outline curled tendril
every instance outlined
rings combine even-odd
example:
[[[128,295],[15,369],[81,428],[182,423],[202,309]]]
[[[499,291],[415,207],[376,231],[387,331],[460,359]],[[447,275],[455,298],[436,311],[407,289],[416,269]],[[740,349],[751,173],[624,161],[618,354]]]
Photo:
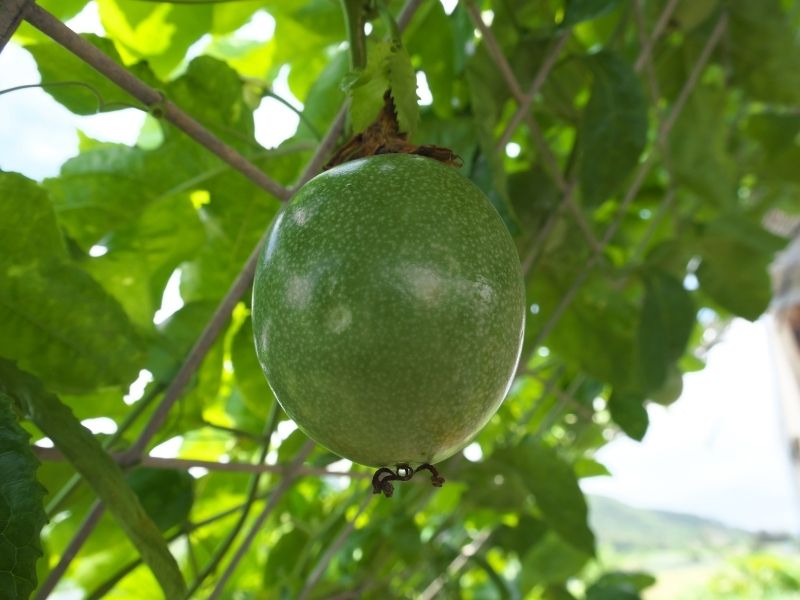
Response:
[[[125,108],[133,108],[139,110],[143,110],[143,106],[124,102],[106,102],[98,90],[88,83],[80,81],[58,81],[54,82],[43,82],[32,84],[26,84],[0,90],[0,95],[26,89],[38,88],[45,89],[53,87],[67,87],[71,86],[84,88],[94,96],[97,102],[97,108],[96,113],[100,113]]]
[[[373,494],[378,494],[382,493],[387,497],[392,497],[394,491],[394,487],[391,481],[409,481],[419,470],[427,470],[431,472],[431,482],[434,487],[440,487],[444,484],[445,480],[431,464],[425,463],[414,469],[405,463],[397,464],[395,471],[387,467],[382,467],[376,470],[372,480]]]
[[[445,480],[433,466],[432,464],[424,463],[415,469],[415,473],[421,470],[426,470],[430,471],[431,475],[431,482],[434,487],[442,487],[445,481]]]

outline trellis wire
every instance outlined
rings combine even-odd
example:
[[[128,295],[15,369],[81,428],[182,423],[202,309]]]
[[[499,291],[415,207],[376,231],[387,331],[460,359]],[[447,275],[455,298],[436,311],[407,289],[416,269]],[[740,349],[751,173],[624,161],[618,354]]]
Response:
[[[0,10],[0,51],[23,18],[65,47],[149,107],[161,109],[165,118],[263,189],[285,202],[301,185],[316,174],[341,135],[346,117],[346,105],[340,109],[326,135],[295,186],[290,190],[271,179],[245,157],[226,144],[154,89],[140,81],[31,0],[6,0]],[[568,209],[593,252],[531,346],[535,352],[554,328],[614,236],[626,211],[638,192],[653,163],[653,154],[640,164],[612,222],[601,239],[597,239],[574,200],[575,181],[563,175],[532,114],[530,108],[569,37],[567,30],[555,39],[527,92],[522,90],[490,29],[485,26],[475,5],[468,1],[466,8],[482,36],[488,52],[500,71],[518,107],[496,144],[502,150],[522,122],[526,123],[545,165],[562,193],[562,201],[551,215],[523,261],[526,272],[532,267],[561,211]],[[251,284],[263,237],[248,259],[167,389],[161,402],[136,441],[118,460],[123,467],[138,464],[175,468],[195,467],[201,462],[147,457],[144,451],[226,324],[234,307]],[[224,469],[251,472],[278,472],[284,476],[217,583],[212,599],[219,594],[280,497],[297,477],[303,475],[332,475],[358,477],[369,474],[357,472],[341,473],[303,467],[301,463],[314,446],[310,441],[289,465],[236,465]],[[687,99],[724,31],[727,19],[723,13],[715,26],[672,108],[659,129],[656,145],[666,159],[666,140]],[[102,502],[94,504],[56,567],[37,593],[37,598],[44,598],[55,586],[103,513]],[[635,64],[636,72],[647,66],[652,70],[652,49],[665,28],[678,0],[669,0],[649,37],[642,37],[642,48]],[[423,0],[409,0],[397,21],[402,29],[407,25]],[[313,572],[321,576],[334,552],[324,552]],[[572,401],[572,390],[557,390],[563,402]],[[485,541],[480,535],[472,541],[475,552]],[[554,385],[560,370],[545,387]],[[437,587],[435,579],[424,593]],[[669,194],[662,205],[671,200],[673,194]],[[651,72],[651,86],[656,82]],[[209,468],[219,464],[207,463]]]

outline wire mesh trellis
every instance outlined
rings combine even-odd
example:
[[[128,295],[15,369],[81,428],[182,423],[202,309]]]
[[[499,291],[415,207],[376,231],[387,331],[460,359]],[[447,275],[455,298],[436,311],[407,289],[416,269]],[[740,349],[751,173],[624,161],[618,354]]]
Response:
[[[572,34],[568,28],[554,38],[530,84],[525,88],[513,71],[490,27],[483,21],[479,7],[473,0],[467,0],[464,7],[517,106],[497,140],[496,149],[503,150],[521,126],[525,126],[542,164],[558,188],[560,199],[521,259],[525,274],[533,270],[558,220],[566,214],[573,220],[591,254],[532,342],[527,345],[516,375],[524,375],[530,358],[541,347],[564,314],[618,232],[624,218],[660,153],[670,184],[659,211],[638,243],[639,254],[674,199],[674,181],[667,144],[669,135],[727,28],[727,18],[724,12],[715,23],[674,102],[659,115],[660,120],[652,150],[637,167],[608,227],[601,235],[595,234],[575,199],[578,178],[569,165],[561,168],[557,153],[549,145],[531,109]],[[284,203],[301,186],[317,173],[343,133],[347,107],[342,105],[294,188],[287,189],[153,88],[141,81],[31,0],[6,0],[0,8],[0,52],[23,19],[109,78],[159,116],[194,139],[262,189]],[[121,467],[141,466],[186,469],[192,466],[257,474],[269,472],[282,476],[280,482],[267,495],[264,507],[252,523],[216,582],[211,598],[218,598],[276,504],[297,479],[304,476],[333,475],[360,478],[368,474],[309,467],[302,464],[314,446],[309,441],[288,465],[259,464],[223,463],[149,457],[146,450],[230,318],[233,309],[251,285],[262,237],[160,399],[159,403],[131,447],[113,457]],[[677,6],[679,0],[668,0],[650,32],[646,32],[642,0],[633,0],[633,9],[641,47],[633,70],[644,73],[653,103],[660,97],[652,52]],[[103,504],[96,500],[58,562],[37,591],[38,599],[50,595],[103,515]],[[462,543],[462,549],[446,570],[424,588],[421,598],[434,598],[441,592],[446,578],[455,576],[490,537],[484,529]],[[368,496],[321,556],[299,597],[308,597],[370,501]],[[544,396],[555,395],[559,400],[549,419],[541,422],[536,435],[540,435],[567,405],[579,405],[571,396],[583,381],[580,374],[564,390],[556,385],[564,371],[558,369],[542,382]],[[424,1],[408,0],[397,21],[401,29],[406,27]],[[235,540],[231,537],[216,560],[219,565]],[[41,457],[58,458],[58,450],[40,450]],[[231,510],[249,510],[255,498],[254,491],[246,504]],[[210,572],[206,571],[190,588],[195,591]],[[121,571],[120,579],[140,563],[134,562]],[[520,419],[523,425],[534,416],[528,410]],[[91,597],[99,597],[111,588],[100,588]]]

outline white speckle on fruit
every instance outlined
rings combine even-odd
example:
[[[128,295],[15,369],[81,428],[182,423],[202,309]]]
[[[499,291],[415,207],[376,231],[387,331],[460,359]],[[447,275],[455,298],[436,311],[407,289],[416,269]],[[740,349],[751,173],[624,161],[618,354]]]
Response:
[[[335,334],[341,333],[347,329],[352,322],[352,313],[346,306],[336,306],[329,314],[327,320],[327,326],[330,331]]]
[[[289,305],[299,309],[305,308],[311,300],[312,283],[309,277],[295,275],[291,276],[287,285],[286,297]]]
[[[494,291],[488,282],[480,280],[473,284],[475,290],[479,299],[480,299],[482,308],[490,308],[494,297]]]
[[[304,226],[308,221],[310,217],[310,213],[308,209],[304,207],[299,207],[294,212],[292,217],[295,222],[300,226]]]
[[[403,265],[398,270],[400,271],[399,275],[412,294],[418,299],[428,304],[435,304],[439,299],[443,290],[444,280],[436,271],[426,267],[415,265]]]

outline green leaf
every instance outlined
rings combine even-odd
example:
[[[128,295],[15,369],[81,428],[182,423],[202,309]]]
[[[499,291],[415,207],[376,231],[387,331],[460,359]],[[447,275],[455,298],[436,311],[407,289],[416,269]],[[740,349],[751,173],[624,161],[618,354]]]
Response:
[[[668,139],[672,171],[685,192],[693,192],[703,204],[713,203],[720,207],[730,206],[737,197],[736,162],[729,153],[730,143],[725,105],[730,92],[722,86],[699,85],[692,93],[680,114]],[[683,77],[688,74],[682,70],[679,75]]]
[[[208,56],[200,56],[191,61],[183,74],[166,87],[166,96],[185,110],[224,141],[243,152],[252,148],[254,141],[254,123],[251,110],[246,104],[243,92],[243,85],[238,73],[224,62]]]
[[[388,78],[386,63],[392,53],[392,45],[387,41],[368,45],[368,58],[366,67],[362,71],[352,74],[354,78],[349,88],[351,98],[350,115],[353,130],[357,132],[364,130],[376,119],[383,106],[383,97],[390,84]]]
[[[389,87],[394,101],[400,131],[412,135],[416,129],[419,121],[419,111],[417,103],[416,86],[416,77],[409,54],[404,47],[394,48],[388,57],[386,63]]]
[[[656,271],[645,273],[645,296],[638,331],[639,351],[640,363],[646,389],[651,390],[660,388],[666,379],[669,368],[685,351],[695,320],[695,308],[689,293],[685,290],[681,282],[666,272]]]
[[[271,65],[289,64],[290,68],[289,75],[289,86],[292,93],[301,100],[305,99],[310,88],[328,64],[328,58],[335,48],[345,38],[344,21],[341,15],[339,3],[326,0],[312,0],[300,3],[288,3],[283,0],[270,0],[269,11],[276,19],[276,26],[274,38],[274,55],[271,59]]]
[[[509,195],[515,212],[519,217],[520,223],[524,231],[530,235],[533,235],[542,228],[561,198],[559,191],[547,173],[539,167],[535,167],[529,170],[516,172],[510,175],[508,179]]]
[[[265,419],[275,399],[256,356],[254,349],[254,337],[251,318],[248,318],[241,326],[233,338],[231,349],[231,361],[233,365],[236,381],[242,393],[246,406],[253,414]]]
[[[594,75],[590,99],[585,111],[579,134],[581,155],[579,178],[583,197],[589,204],[597,204],[616,191],[636,165],[645,146],[647,133],[647,106],[641,85],[630,64],[614,54],[604,51],[590,57],[588,63]]]
[[[566,5],[564,18],[562,24],[564,26],[569,26],[607,14],[615,8],[619,4],[619,0],[567,0]]]
[[[194,480],[192,476],[184,471],[148,468],[137,468],[126,474],[126,480],[139,499],[145,511],[161,531],[165,532],[174,527],[185,523],[190,513],[194,500]]]
[[[472,160],[469,177],[487,196],[504,221],[512,235],[519,233],[519,225],[508,195],[507,182],[507,175],[503,167],[502,157],[495,149],[494,129],[501,113],[502,105],[510,95],[501,76],[485,48],[482,44],[468,64],[466,75],[466,80],[469,87],[471,110],[481,149]]]
[[[503,220],[510,233],[515,236],[520,230],[517,218],[508,196],[505,173],[502,168],[502,163],[494,152],[490,156],[480,151],[473,162],[470,178],[486,195]]]
[[[61,20],[65,21],[76,15],[82,10],[89,0],[38,0],[37,4]]]
[[[548,531],[546,524],[542,521],[526,514],[521,514],[517,525],[513,526],[502,524],[493,531],[490,541],[493,546],[498,546],[504,549],[516,552],[519,557],[524,556],[531,547],[540,542]]]
[[[171,598],[184,597],[185,585],[177,564],[159,530],[148,516],[138,498],[126,481],[121,469],[103,449],[95,437],[77,421],[69,408],[62,404],[58,397],[48,392],[37,379],[19,370],[10,362],[0,359],[0,390],[15,400],[29,415],[34,422],[52,441],[94,490],[139,552],[158,580],[166,597]]]
[[[189,302],[158,326],[158,334],[151,346],[147,362],[147,369],[152,372],[156,381],[167,381],[178,369],[212,315],[216,306],[213,302],[199,302]]]
[[[278,209],[279,204],[236,174],[230,173],[217,178],[206,186],[212,199],[209,204],[201,208],[200,217],[206,227],[207,242],[193,260],[182,265],[181,294],[186,302],[221,298],[230,285],[265,232]]]
[[[640,572],[610,572],[602,574],[586,591],[586,600],[640,600],[640,592],[654,584],[656,580],[651,574]]]
[[[635,336],[638,313],[636,305],[625,290],[618,290],[610,284],[613,276],[596,273],[584,284],[569,309],[559,321],[547,341],[547,346],[592,377],[600,381],[621,385],[626,384],[636,377],[635,369],[630,369],[636,358]],[[565,251],[548,259],[546,276],[543,264],[537,277],[533,279],[529,294],[541,307],[540,313],[530,317],[527,322],[530,331],[526,336],[535,334],[555,308],[572,283],[572,277],[582,266],[581,255],[574,250],[575,244],[585,244],[582,240],[578,241],[576,228],[572,228],[562,245]],[[576,261],[575,266],[569,265],[567,261]]]
[[[103,239],[103,246],[108,250],[103,256],[87,259],[82,263],[85,269],[115,297],[134,321],[142,327],[150,328],[156,311],[161,307],[163,291],[170,276],[181,263],[194,257],[206,240],[206,232],[188,194],[180,194],[155,200],[147,206],[134,222],[111,233]]]
[[[264,569],[265,581],[269,581],[271,585],[289,582],[295,578],[298,566],[297,557],[301,555],[311,540],[308,533],[298,528],[294,528],[281,536],[270,550]]]
[[[142,107],[141,103],[88,64],[55,42],[48,41],[25,46],[36,60],[44,90],[58,102],[74,113],[82,115],[91,115],[96,113],[117,110],[131,106]],[[123,62],[111,40],[92,34],[82,34],[84,38],[119,65],[123,67]],[[153,86],[158,86],[157,80],[145,62],[138,63],[124,67],[138,78]]]
[[[142,357],[141,341],[121,307],[85,272],[67,263],[52,261],[38,268],[18,269],[12,265],[0,263],[0,355],[20,361],[21,366],[39,375],[55,389],[77,393],[92,390],[103,385],[124,385],[135,379]]]
[[[588,477],[605,476],[611,475],[606,466],[588,457],[582,457],[577,459],[574,465],[575,475],[580,479]]]
[[[101,22],[108,35],[114,40],[124,60],[129,63],[136,59],[146,60],[150,66],[160,79],[166,80],[183,59],[189,47],[211,28],[212,22],[213,4],[178,5],[158,2],[127,2],[123,0],[97,0]]]
[[[768,267],[776,250],[783,246],[783,241],[763,230],[759,225],[753,224],[740,216],[730,216],[718,219],[706,226],[699,241],[703,260],[697,271],[697,276],[703,291],[721,306],[734,314],[752,321],[756,320],[768,306],[771,295]]]
[[[563,582],[577,574],[590,559],[591,555],[577,549],[573,546],[565,542],[556,534],[549,532],[544,538],[531,548],[521,560],[522,572],[521,570],[520,585],[523,590],[528,590],[535,585],[543,585]]]
[[[748,134],[758,141],[761,146],[757,155],[757,167],[760,174],[779,183],[788,181],[800,183],[800,172],[796,167],[800,160],[800,145],[795,141],[800,129],[800,115],[767,112],[753,115],[748,118],[746,129]]]
[[[497,459],[515,468],[532,494],[547,523],[558,535],[575,548],[585,554],[593,555],[595,544],[594,536],[587,523],[587,506],[572,467],[560,457],[554,449],[541,442],[529,438],[515,448],[500,448],[494,453]]]
[[[18,423],[9,397],[0,391],[0,491],[0,596],[9,600],[26,600],[37,586],[36,562],[43,555],[40,534],[47,520],[42,503],[46,492],[35,476],[39,463],[29,447],[29,434]]]
[[[319,77],[310,87],[303,109],[303,117],[319,132],[324,132],[326,127],[333,121],[336,114],[344,101],[345,96],[341,86],[341,82],[348,72],[348,55],[346,51],[339,51],[331,60]],[[301,121],[298,128],[297,137],[314,137],[307,124]]]
[[[451,19],[447,16],[441,3],[434,2],[425,4],[417,13],[418,17],[410,25],[405,44],[411,56],[418,56],[433,97],[433,108],[438,116],[447,117],[453,114],[452,98],[456,79],[454,50],[455,43]]]
[[[672,21],[683,30],[690,30],[698,26],[707,20],[715,11],[719,4],[719,0],[680,0],[672,15]]]
[[[21,367],[40,375],[55,389],[75,392],[90,391],[99,386],[126,384],[134,379],[142,358],[141,341],[122,309],[90,276],[66,260],[60,234],[54,226],[54,217],[45,192],[34,183],[18,175],[0,173],[0,222],[15,224],[21,216],[25,219],[13,235],[0,237],[0,355],[19,361]],[[30,243],[17,240],[35,240],[40,247],[32,250]]]
[[[260,9],[262,3],[258,2],[220,2],[213,5],[213,13],[211,29],[211,33],[215,35],[223,35],[234,31],[247,23],[252,17],[255,12]]]
[[[0,234],[0,260],[13,261],[19,265],[35,264],[40,261],[55,258],[67,258],[66,249],[54,214],[46,192],[34,182],[19,174],[0,172]]]
[[[629,437],[639,441],[643,439],[649,424],[649,419],[644,404],[645,399],[641,393],[632,391],[619,390],[615,388],[608,401],[608,408],[613,419]]]
[[[384,93],[390,88],[395,107],[400,131],[412,134],[418,123],[419,117],[416,93],[416,79],[409,55],[405,49],[385,41],[369,45],[367,65],[364,69],[351,75],[350,80],[347,86],[351,95],[351,107],[350,111],[353,131],[362,131],[375,121],[384,104]]]
[[[766,0],[756,3],[745,0],[726,0],[730,16],[730,37],[737,42],[731,45],[730,52],[734,68],[733,76],[753,99],[774,103],[800,104],[800,42],[788,16],[784,11],[779,0]]]
[[[126,226],[135,221],[148,202],[157,196],[160,192],[181,181],[179,177],[183,170],[183,164],[176,161],[167,164],[155,165],[157,157],[166,163],[170,146],[166,142],[158,151],[149,153],[137,148],[114,144],[103,144],[87,150],[63,163],[59,177],[45,180],[44,185],[49,191],[60,223],[81,248],[87,251],[94,245],[100,243],[109,232]],[[194,158],[200,153],[196,150],[185,154]],[[202,169],[196,167],[191,172],[195,174]]]

